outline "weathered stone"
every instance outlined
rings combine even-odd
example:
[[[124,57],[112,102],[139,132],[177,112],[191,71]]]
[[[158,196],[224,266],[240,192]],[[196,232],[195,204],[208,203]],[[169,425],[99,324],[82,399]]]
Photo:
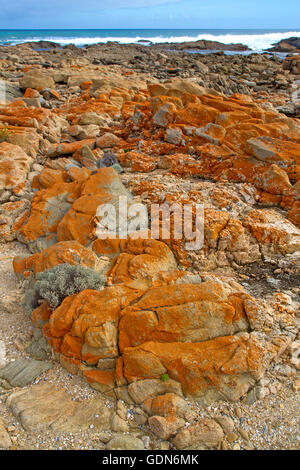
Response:
[[[23,387],[28,384],[33,382],[35,378],[47,371],[52,367],[52,363],[34,360],[18,359],[15,361],[10,363],[0,370],[0,379],[4,379],[9,383],[11,387]]]
[[[111,421],[111,429],[116,432],[128,432],[129,430],[129,426],[125,420],[120,417],[116,414],[114,414]]]
[[[293,225],[292,223],[285,219],[278,213],[274,211],[264,209],[266,210],[253,210],[249,212],[243,221],[243,224],[250,230],[253,235],[262,245],[264,249],[272,252],[285,254],[288,253],[294,253],[300,249],[300,230]]]
[[[180,381],[185,395],[207,402],[225,397],[229,400],[236,401],[263,375],[264,371],[272,357],[273,351],[271,346],[270,354],[253,334],[241,334],[236,336],[219,337],[212,340],[199,343],[167,343],[149,342],[133,348],[125,348],[123,353],[124,375],[129,382],[146,379],[156,379],[166,372],[170,378]]]
[[[32,272],[35,275],[48,269],[50,269],[60,264],[69,263],[67,264],[75,265],[79,264],[97,271],[101,269],[101,262],[93,252],[79,244],[77,241],[65,241],[57,243],[37,254],[27,257],[16,257],[13,262],[15,274],[24,275],[24,273]]]
[[[182,392],[181,385],[177,382],[171,379],[164,382],[160,380],[156,379],[146,379],[131,383],[128,387],[128,392],[135,402],[139,404],[143,403],[146,399],[154,398],[164,393],[174,393],[182,397]]]
[[[2,190],[9,189],[16,193],[25,187],[26,177],[30,169],[30,165],[33,161],[19,146],[10,144],[11,143],[3,142],[0,145],[0,191]]]
[[[24,90],[28,88],[30,88],[38,90],[42,90],[46,88],[55,88],[55,84],[53,79],[49,74],[43,73],[39,71],[31,71],[26,73],[25,73],[23,77],[19,81],[20,88]]]
[[[57,390],[53,384],[42,383],[29,389],[12,393],[7,400],[7,405],[17,419],[19,419],[25,430],[29,432],[42,432],[47,430],[51,430],[57,432],[74,432],[93,429],[99,431],[110,429],[111,410],[106,407],[102,399],[97,398],[89,400],[79,401],[72,400],[71,396],[63,390]]]
[[[233,334],[238,331],[247,331],[249,327],[247,318],[243,310],[243,300],[236,297],[229,297],[221,283],[208,281],[198,285],[183,285],[179,288],[171,285],[150,289],[139,301],[123,310],[119,327],[120,332],[119,341],[119,346],[122,352],[127,347],[133,347],[148,341],[155,341],[172,343],[176,341],[181,342],[191,342],[204,341],[216,337]]]
[[[222,441],[224,435],[221,427],[214,420],[205,418],[200,420],[197,424],[191,426],[186,429],[180,431],[172,441],[172,442],[178,449],[183,450],[192,450],[215,449],[219,446]]]
[[[129,436],[130,435],[121,435],[115,437],[108,442],[107,447],[108,450],[144,450],[144,446],[143,441],[137,438]]]
[[[167,440],[176,434],[180,428],[184,427],[185,423],[184,419],[174,416],[170,416],[166,418],[161,416],[151,416],[148,421],[150,429],[155,435],[162,439]]]
[[[12,442],[10,437],[8,433],[4,424],[3,420],[0,417],[0,449],[7,449],[11,447],[12,446]]]

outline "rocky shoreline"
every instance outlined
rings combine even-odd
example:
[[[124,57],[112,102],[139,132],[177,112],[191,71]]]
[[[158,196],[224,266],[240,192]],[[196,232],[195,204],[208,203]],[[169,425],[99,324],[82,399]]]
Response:
[[[300,38],[293,37],[277,42],[279,43],[274,44],[274,47],[269,49],[269,51],[274,52],[291,53],[295,53],[300,52]]]
[[[292,56],[283,61],[273,54],[226,55],[221,52],[204,55],[154,46],[111,44],[60,48],[46,42],[38,51],[29,44],[0,47],[0,80],[5,81],[6,101],[0,105],[0,410],[0,448],[21,449],[224,449],[299,449],[297,405],[299,401],[300,159],[300,135],[299,108],[294,86],[300,74],[299,57]],[[107,202],[116,206],[119,196],[126,197],[130,207],[137,203],[148,209],[153,204],[202,204],[204,208],[204,246],[192,252],[186,248],[187,239],[171,236],[152,239],[146,231],[138,240],[132,231],[126,239],[97,239],[98,206]]]

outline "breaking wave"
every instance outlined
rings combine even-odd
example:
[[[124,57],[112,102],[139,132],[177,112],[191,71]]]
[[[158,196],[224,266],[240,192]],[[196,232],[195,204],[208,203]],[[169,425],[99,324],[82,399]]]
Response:
[[[248,31],[244,33],[222,32],[224,33],[202,33],[193,35],[191,30],[189,35],[181,35],[179,30],[177,36],[175,30],[169,36],[167,30],[161,34],[153,36],[149,34],[149,31],[145,30],[143,35],[131,36],[125,34],[129,32],[124,30],[124,36],[120,36],[121,30],[116,31],[116,36],[112,34],[108,36],[104,34],[99,36],[81,36],[80,33],[88,33],[88,31],[73,31],[71,36],[69,31],[56,31],[57,35],[53,35],[45,30],[43,34],[34,35],[33,30],[30,37],[26,34],[22,37],[19,35],[11,35],[7,40],[14,44],[21,43],[27,41],[38,41],[43,40],[56,42],[62,45],[73,44],[77,46],[89,45],[99,43],[105,43],[111,41],[116,41],[122,44],[133,43],[137,43],[141,41],[156,43],[167,42],[172,43],[176,43],[194,41],[202,39],[221,42],[225,44],[237,43],[241,43],[258,52],[268,49],[275,43],[283,39],[295,36],[300,37],[300,31],[273,32],[261,33],[252,32]],[[97,31],[99,34],[104,33],[104,31]]]

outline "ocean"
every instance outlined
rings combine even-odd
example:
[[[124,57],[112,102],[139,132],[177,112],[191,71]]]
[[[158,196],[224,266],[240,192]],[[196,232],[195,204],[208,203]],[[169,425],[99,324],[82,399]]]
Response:
[[[0,30],[0,44],[4,44],[9,43],[14,45],[28,41],[33,41],[46,40],[60,43],[61,45],[74,44],[79,47],[85,45],[99,43],[104,43],[108,41],[117,41],[124,44],[129,43],[136,43],[143,40],[155,43],[162,42],[178,42],[195,41],[200,39],[215,40],[226,44],[235,43],[242,43],[248,46],[255,52],[261,52],[271,47],[275,43],[285,38],[296,36],[300,37],[300,30],[296,31],[287,30],[237,29],[68,29],[52,30]]]

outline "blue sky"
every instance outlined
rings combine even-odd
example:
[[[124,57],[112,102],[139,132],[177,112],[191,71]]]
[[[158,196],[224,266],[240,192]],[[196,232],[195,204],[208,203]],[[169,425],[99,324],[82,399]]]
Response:
[[[300,4],[299,0],[180,0],[37,0],[8,0],[0,6],[0,28],[10,29],[21,28],[27,29],[58,28],[109,28],[200,28],[235,28],[239,29],[248,28],[278,28],[299,29],[300,9]]]

